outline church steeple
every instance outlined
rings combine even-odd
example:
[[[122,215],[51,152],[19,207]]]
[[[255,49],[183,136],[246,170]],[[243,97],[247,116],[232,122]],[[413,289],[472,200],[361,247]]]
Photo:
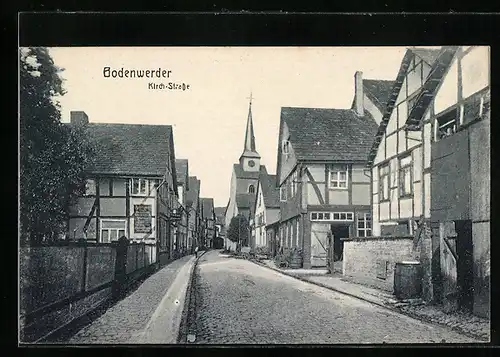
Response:
[[[260,165],[255,165],[256,160],[258,164],[260,156],[256,150],[254,131],[253,125],[252,112],[252,94],[250,94],[249,108],[246,129],[245,136],[244,149],[242,155],[241,153],[240,162],[243,166],[245,171],[254,171],[254,167],[257,166],[256,169],[258,170]],[[250,165],[246,165],[245,163],[250,163]]]

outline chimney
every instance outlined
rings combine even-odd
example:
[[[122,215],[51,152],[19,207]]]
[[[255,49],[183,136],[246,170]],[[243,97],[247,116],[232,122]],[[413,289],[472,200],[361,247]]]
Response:
[[[82,127],[86,126],[89,122],[89,120],[87,114],[83,111],[71,111],[70,114],[70,123],[75,126]]]
[[[364,99],[363,85],[362,72],[360,71],[356,71],[355,76],[355,110],[357,115],[362,116],[364,115],[364,108],[363,97]]]

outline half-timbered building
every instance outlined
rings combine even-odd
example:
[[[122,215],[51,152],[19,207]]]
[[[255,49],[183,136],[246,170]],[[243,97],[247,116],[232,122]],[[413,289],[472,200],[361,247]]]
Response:
[[[176,245],[177,249],[184,254],[190,250],[190,243],[188,239],[188,211],[186,202],[187,200],[187,193],[189,189],[189,167],[187,159],[176,159],[177,188],[178,193],[179,211],[180,219],[177,224]]]
[[[187,192],[186,203],[186,207],[188,214],[188,241],[192,243],[190,243],[191,253],[195,247],[199,245],[200,229],[200,208],[199,201],[200,187],[201,181],[195,176],[189,176],[189,188]]]
[[[86,134],[96,149],[93,166],[88,169],[85,193],[71,208],[69,220],[69,238],[100,242],[112,242],[123,236],[135,240],[159,243],[160,252],[166,254],[169,258],[172,253],[173,237],[171,233],[172,223],[172,209],[177,201],[177,184],[172,127],[168,125],[147,125],[125,124],[90,123],[85,112],[72,111],[70,125],[83,126]]]
[[[252,227],[252,238],[251,247],[254,249],[258,247],[267,248],[270,252],[271,248],[271,242],[268,238],[266,230],[266,225],[279,221],[279,210],[280,206],[279,197],[279,191],[276,186],[276,175],[269,175],[266,170],[262,170],[257,187],[256,198],[254,204],[254,218]]]

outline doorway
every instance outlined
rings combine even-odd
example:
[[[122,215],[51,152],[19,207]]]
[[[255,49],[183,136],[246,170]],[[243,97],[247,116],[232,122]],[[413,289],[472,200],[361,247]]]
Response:
[[[349,225],[341,225],[331,224],[331,230],[333,237],[333,243],[334,249],[333,258],[334,262],[341,261],[343,260],[343,243],[342,238],[349,238]]]
[[[455,228],[457,235],[456,243],[457,255],[457,277],[458,299],[458,304],[459,308],[468,311],[472,311],[473,307],[473,255],[472,224],[470,220],[462,220],[458,221],[455,221]]]

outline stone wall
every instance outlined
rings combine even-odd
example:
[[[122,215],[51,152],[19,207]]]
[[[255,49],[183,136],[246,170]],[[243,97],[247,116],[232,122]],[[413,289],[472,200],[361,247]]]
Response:
[[[357,282],[378,288],[392,293],[394,289],[394,270],[396,262],[407,261],[418,261],[420,257],[420,249],[415,249],[413,245],[413,237],[370,237],[368,238],[354,238],[344,239],[343,262],[343,275]]]

